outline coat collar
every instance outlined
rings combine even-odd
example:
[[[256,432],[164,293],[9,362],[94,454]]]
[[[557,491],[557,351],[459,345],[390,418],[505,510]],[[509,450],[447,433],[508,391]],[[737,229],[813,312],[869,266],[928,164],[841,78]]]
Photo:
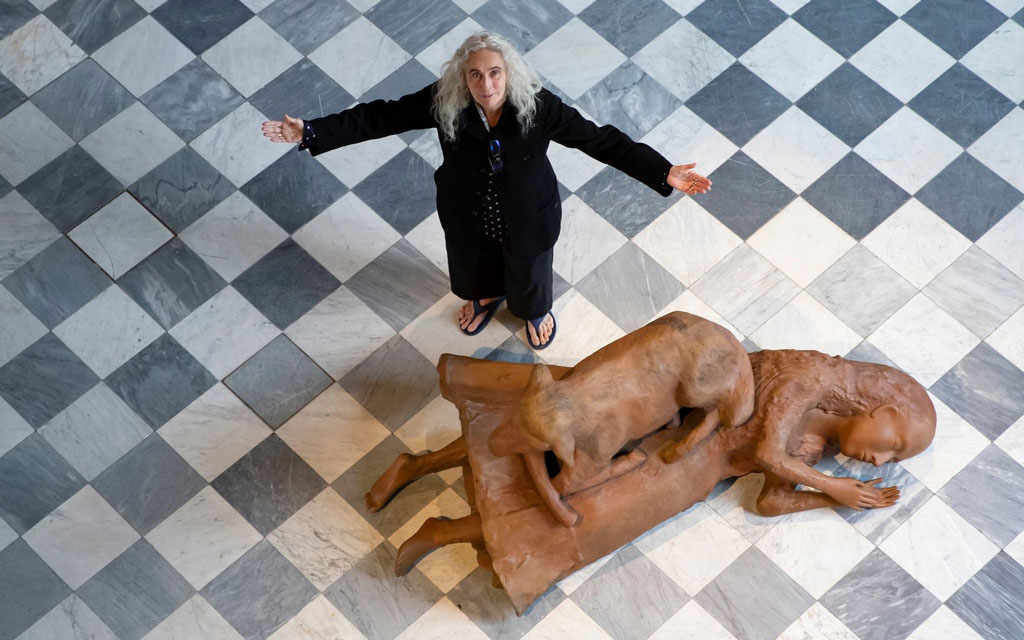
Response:
[[[475,103],[471,101],[469,105],[460,113],[459,129],[460,133],[466,133],[479,140],[486,140],[491,136],[484,124],[477,110]],[[499,132],[503,131],[507,122],[515,119],[515,110],[507,101],[497,124],[494,128]]]

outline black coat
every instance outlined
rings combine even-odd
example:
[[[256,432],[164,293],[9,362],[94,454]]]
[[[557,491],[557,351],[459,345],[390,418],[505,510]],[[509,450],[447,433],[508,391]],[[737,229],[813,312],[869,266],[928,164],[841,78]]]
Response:
[[[474,251],[481,245],[480,217],[473,214],[479,207],[488,172],[488,141],[492,135],[500,141],[504,167],[495,177],[501,208],[508,225],[510,249],[521,257],[536,255],[552,247],[558,238],[561,219],[561,205],[554,173],[546,154],[550,140],[580,150],[600,161],[622,171],[665,196],[674,191],[666,182],[671,163],[646,144],[635,142],[613,126],[598,127],[549,91],[542,89],[538,95],[538,108],[533,127],[523,136],[513,110],[508,102],[496,126],[488,133],[473,103],[461,113],[456,141],[449,142],[439,135],[444,160],[434,175],[437,191],[437,209],[449,251]],[[439,128],[431,113],[434,84],[393,101],[378,100],[358,105],[339,113],[311,120],[317,143],[309,150],[315,155],[346,145],[416,129]]]

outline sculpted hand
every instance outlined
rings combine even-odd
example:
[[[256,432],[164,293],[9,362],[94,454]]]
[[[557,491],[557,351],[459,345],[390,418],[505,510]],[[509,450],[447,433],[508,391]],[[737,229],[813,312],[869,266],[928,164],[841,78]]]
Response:
[[[696,162],[688,164],[673,166],[670,170],[667,180],[666,180],[669,185],[676,189],[691,195],[699,193],[705,193],[710,189],[712,182],[707,178],[691,170],[696,166]]]
[[[899,500],[900,494],[898,487],[890,487],[876,488],[876,484],[882,481],[881,477],[866,482],[862,482],[854,478],[836,478],[834,486],[829,487],[829,494],[843,505],[859,511],[865,508],[883,508],[891,506]]]
[[[264,136],[270,138],[271,142],[280,143],[297,143],[302,140],[304,123],[302,119],[293,118],[285,114],[283,121],[266,121],[262,123],[262,129]]]

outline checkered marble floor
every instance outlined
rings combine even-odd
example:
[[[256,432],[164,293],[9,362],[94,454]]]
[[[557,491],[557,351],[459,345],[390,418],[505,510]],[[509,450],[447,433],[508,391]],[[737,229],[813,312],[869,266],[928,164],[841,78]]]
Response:
[[[1024,638],[1024,70],[1024,0],[413,0],[0,0],[0,639],[430,638],[973,639]],[[807,348],[900,366],[929,387],[940,418],[935,443],[925,454],[881,472],[904,491],[900,506],[879,512],[823,511],[767,520],[750,512],[759,476],[723,483],[709,499],[558,585],[519,619],[464,544],[439,550],[402,579],[391,574],[396,547],[428,516],[469,512],[459,471],[421,479],[379,514],[367,513],[360,496],[397,453],[441,447],[459,433],[456,412],[439,396],[434,364],[442,351],[527,362],[536,359],[507,310],[475,339],[457,332],[431,178],[440,151],[433,133],[413,132],[312,157],[264,141],[258,127],[264,118],[320,116],[362,100],[399,95],[430,83],[460,40],[482,27],[509,35],[559,94],[597,121],[612,123],[680,163],[694,159],[715,184],[707,196],[663,198],[571,149],[553,146],[550,156],[563,187],[565,221],[555,260],[559,336],[543,358],[566,365],[670,309],[693,311],[729,326],[750,348]],[[840,457],[821,464],[827,473],[870,478],[876,470]]]

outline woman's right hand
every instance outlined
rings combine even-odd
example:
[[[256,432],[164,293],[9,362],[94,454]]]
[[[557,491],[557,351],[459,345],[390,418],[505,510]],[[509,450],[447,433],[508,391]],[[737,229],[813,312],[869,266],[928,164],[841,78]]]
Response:
[[[301,119],[293,118],[285,114],[283,121],[266,121],[262,123],[262,129],[264,136],[270,138],[271,142],[282,143],[297,143],[302,140],[304,123]]]

